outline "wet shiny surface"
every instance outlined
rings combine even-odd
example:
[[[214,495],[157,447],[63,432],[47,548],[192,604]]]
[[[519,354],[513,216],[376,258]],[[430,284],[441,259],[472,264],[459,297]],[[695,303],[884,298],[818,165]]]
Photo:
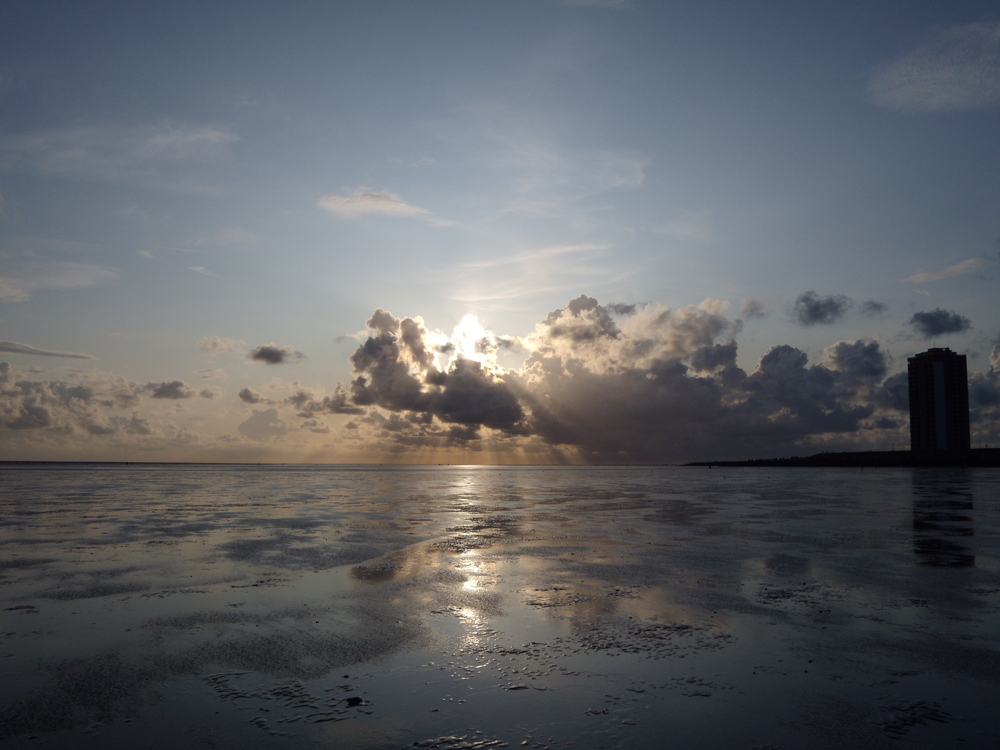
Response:
[[[0,745],[15,747],[239,747],[486,748],[490,747],[865,748],[1000,747],[1000,720],[994,706],[1000,679],[1000,472],[992,470],[882,470],[419,467],[30,467],[0,466]]]

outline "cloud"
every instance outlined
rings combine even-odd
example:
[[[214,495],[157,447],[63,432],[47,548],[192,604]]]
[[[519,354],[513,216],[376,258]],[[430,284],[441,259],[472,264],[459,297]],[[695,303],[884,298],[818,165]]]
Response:
[[[140,388],[118,377],[104,376],[89,372],[83,373],[84,382],[69,382],[57,380],[30,380],[6,362],[0,362],[0,433],[11,431],[5,438],[0,438],[7,445],[11,435],[45,434],[63,442],[72,436],[113,435],[121,432],[144,434],[151,432],[148,422],[133,412],[131,419],[114,413],[117,409],[132,408],[139,400]]]
[[[144,391],[150,394],[151,398],[160,399],[178,400],[192,398],[195,394],[194,390],[189,387],[182,381],[177,380],[173,381],[156,383],[154,382],[147,383],[144,387]]]
[[[635,313],[637,306],[638,305],[632,304],[612,303],[605,306],[610,314],[622,316],[628,316]]]
[[[1000,22],[979,22],[944,30],[928,43],[899,59],[883,65],[873,72],[867,89],[871,100],[879,107],[915,112],[931,112],[972,109],[1000,103]]]
[[[17,302],[29,300],[35,292],[56,289],[74,289],[85,288],[113,281],[118,275],[114,269],[96,265],[71,262],[34,262],[28,261],[8,270],[6,275],[0,276],[0,301]]]
[[[201,338],[198,343],[198,347],[203,351],[212,355],[226,353],[235,353],[242,352],[246,345],[245,341],[215,336]]]
[[[365,409],[354,405],[350,401],[348,392],[342,384],[338,384],[333,394],[320,394],[308,389],[298,389],[293,395],[286,398],[283,402],[293,405],[297,410],[298,416],[308,418],[324,413],[357,415],[365,413]]]
[[[863,303],[860,308],[861,314],[867,317],[876,317],[886,312],[888,308],[887,304],[876,301],[870,300]]]
[[[383,215],[401,217],[417,217],[430,216],[428,211],[406,203],[398,196],[388,191],[361,187],[347,195],[327,195],[320,198],[317,204],[322,208],[342,218],[356,218],[367,215]]]
[[[771,312],[769,304],[764,301],[749,297],[743,299],[740,308],[740,312],[746,319],[759,319],[767,317]]]
[[[260,393],[248,387],[245,387],[239,391],[238,396],[244,402],[250,404],[271,404],[272,402]]]
[[[16,342],[6,341],[0,341],[0,352],[15,353],[19,354],[82,359],[97,359],[93,355],[76,353],[61,352],[41,349]]]
[[[957,264],[936,272],[922,272],[906,278],[905,281],[920,284],[936,281],[955,276],[971,273],[985,265],[991,264],[993,261],[980,258],[971,258]]]
[[[189,266],[188,269],[197,273],[208,276],[213,276],[212,272],[206,268],[202,266]]]
[[[215,160],[240,139],[237,135],[224,129],[203,125],[183,125],[164,123],[159,125],[129,126],[110,124],[42,131],[3,137],[0,141],[0,171],[70,176],[99,181],[121,182],[184,187],[198,190],[197,186],[177,182],[172,173],[176,164]]]
[[[926,340],[937,336],[962,332],[971,328],[971,320],[957,313],[938,308],[932,311],[923,311],[915,313],[909,322]]]
[[[880,380],[887,374],[887,360],[877,341],[869,340],[858,340],[854,342],[842,341],[825,349],[824,365],[830,369],[838,371],[856,379],[874,378]]]
[[[253,415],[236,427],[239,433],[253,441],[266,442],[285,435],[288,431],[287,426],[279,417],[276,409],[272,408],[262,411],[253,410]]]
[[[152,252],[145,250],[136,250],[136,254],[142,257],[149,259],[156,259]]]
[[[825,349],[823,362],[811,365],[805,352],[784,344],[770,348],[749,374],[738,366],[737,323],[724,318],[725,303],[715,300],[680,309],[649,305],[613,312],[585,294],[551,313],[525,337],[501,337],[465,322],[449,337],[426,328],[421,318],[399,318],[379,308],[367,322],[371,334],[350,358],[355,377],[340,403],[365,408],[365,414],[350,423],[351,440],[366,440],[391,452],[458,448],[507,455],[538,455],[540,460],[571,460],[592,462],[673,461],[710,457],[780,455],[812,448],[865,444],[873,436],[900,429],[891,395],[883,392],[890,362],[877,341],[841,341]],[[522,367],[508,370],[496,365],[495,345],[476,347],[471,342],[480,338],[491,341],[516,339],[529,353]],[[289,399],[305,418],[324,410],[317,396],[301,391]]]
[[[248,358],[255,361],[259,361],[269,365],[273,365],[285,363],[289,361],[303,358],[306,356],[290,345],[280,346],[271,343],[254,348],[248,355]]]
[[[832,295],[821,297],[813,291],[809,291],[798,296],[794,304],[795,318],[801,326],[810,326],[818,324],[828,325],[840,320],[846,313],[853,303],[849,298],[843,295]]]

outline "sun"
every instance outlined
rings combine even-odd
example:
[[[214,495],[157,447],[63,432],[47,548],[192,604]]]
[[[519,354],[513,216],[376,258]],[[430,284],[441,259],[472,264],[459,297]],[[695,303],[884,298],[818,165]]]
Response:
[[[466,314],[455,328],[451,337],[451,341],[455,348],[452,361],[459,358],[478,362],[485,366],[496,366],[495,348],[495,337],[481,324],[476,316],[472,314]]]

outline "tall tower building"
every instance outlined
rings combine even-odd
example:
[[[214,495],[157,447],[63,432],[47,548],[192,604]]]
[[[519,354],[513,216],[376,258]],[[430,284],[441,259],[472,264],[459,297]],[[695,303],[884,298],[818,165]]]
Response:
[[[970,439],[967,364],[966,356],[957,354],[946,348],[933,348],[908,359],[908,373],[911,450],[916,451],[958,449],[970,449]]]

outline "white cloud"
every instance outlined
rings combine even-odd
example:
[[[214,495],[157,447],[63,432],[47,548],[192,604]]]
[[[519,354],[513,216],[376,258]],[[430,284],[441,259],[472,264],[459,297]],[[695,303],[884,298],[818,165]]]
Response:
[[[934,40],[899,59],[883,65],[874,72],[870,80],[868,91],[873,103],[882,107],[907,111],[927,112],[971,109],[1000,103],[1000,23],[983,22],[956,27],[941,32]]]
[[[118,276],[115,270],[97,265],[68,262],[28,262],[4,276],[0,276],[0,301],[19,302],[29,300],[34,292],[52,289],[65,289],[84,288],[112,281]]]
[[[197,273],[208,276],[214,275],[206,268],[202,266],[189,266],[188,269]]]
[[[361,187],[347,195],[332,194],[321,197],[317,203],[320,207],[343,218],[356,218],[366,215],[383,215],[401,217],[421,217],[430,215],[427,210],[408,204],[392,192]]]
[[[138,255],[150,259],[155,259],[155,256],[150,251],[144,250],[139,250],[135,252]]]
[[[905,281],[919,284],[936,281],[955,276],[971,273],[985,265],[991,264],[990,260],[979,258],[971,258],[949,267],[935,272],[922,272],[906,278]]]

